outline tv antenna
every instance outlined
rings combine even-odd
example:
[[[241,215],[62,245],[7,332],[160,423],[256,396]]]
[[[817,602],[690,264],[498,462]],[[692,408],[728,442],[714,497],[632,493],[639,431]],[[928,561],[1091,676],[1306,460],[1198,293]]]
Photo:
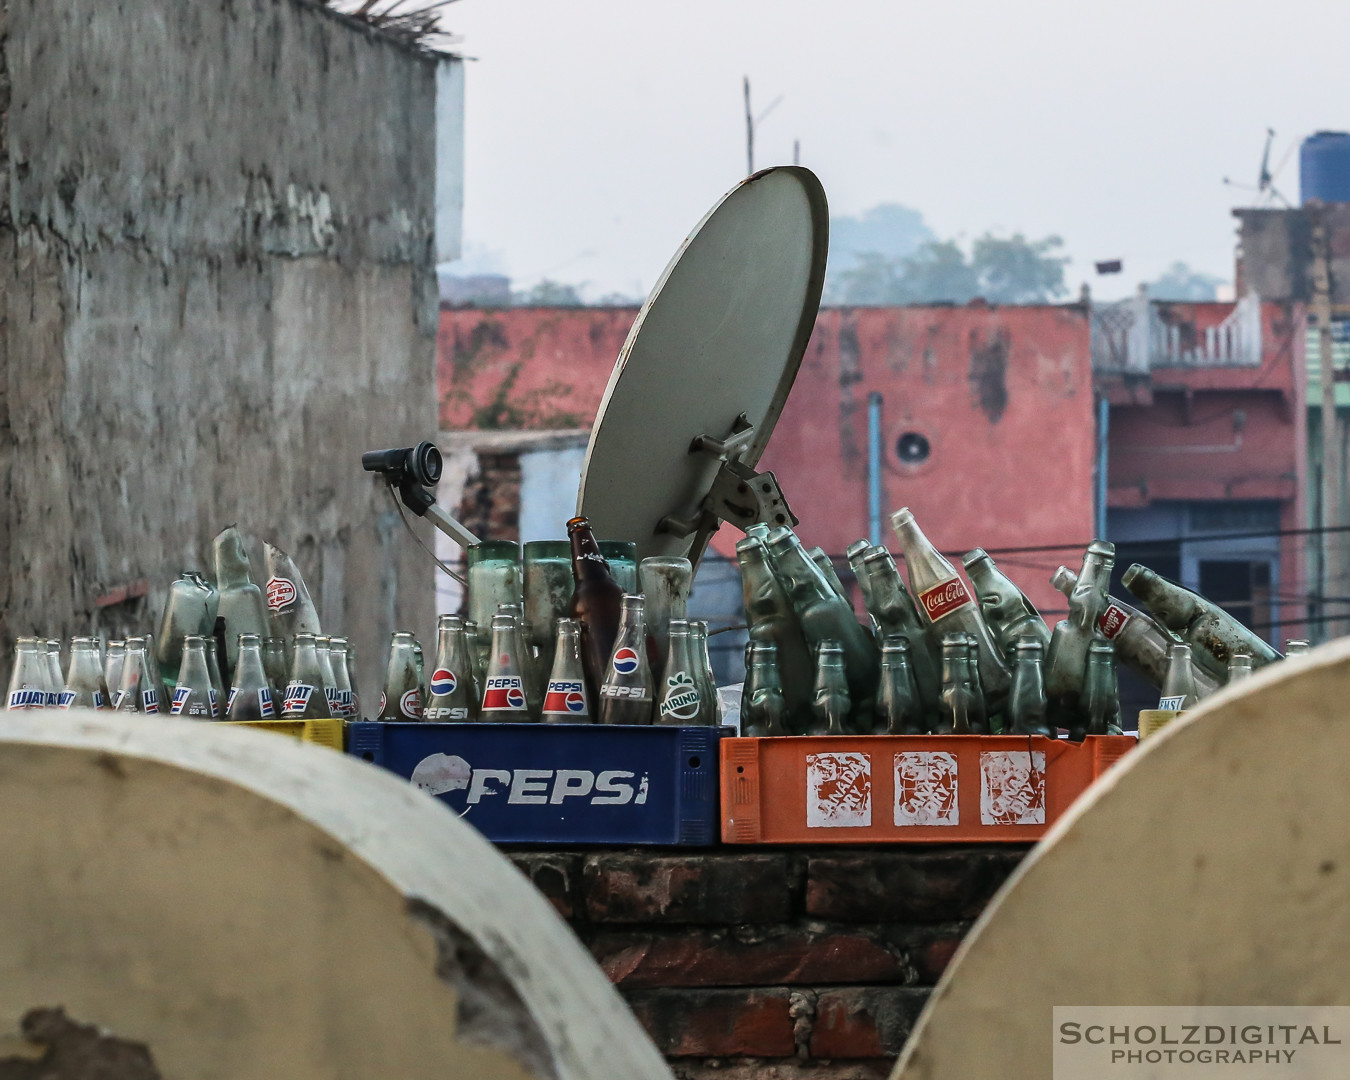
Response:
[[[1275,133],[1274,129],[1267,128],[1265,145],[1263,151],[1256,186],[1252,186],[1236,183],[1227,177],[1223,177],[1223,183],[1238,190],[1256,193],[1260,204],[1269,205],[1277,202],[1287,208],[1292,205],[1273,184],[1274,177],[1281,171],[1291,155],[1297,142],[1292,142],[1273,171],[1269,167],[1271,150]]]

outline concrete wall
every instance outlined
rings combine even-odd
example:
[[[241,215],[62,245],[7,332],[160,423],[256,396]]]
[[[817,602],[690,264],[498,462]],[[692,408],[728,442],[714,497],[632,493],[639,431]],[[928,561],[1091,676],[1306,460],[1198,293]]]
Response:
[[[353,636],[363,655],[367,688],[394,625],[430,632],[429,567],[398,525],[387,496],[358,466],[361,449],[416,441],[434,433],[436,59],[397,46],[304,0],[240,0],[215,5],[153,0],[114,6],[87,0],[7,0],[3,43],[9,115],[0,140],[0,472],[7,498],[0,519],[0,636],[150,629],[168,579],[181,567],[206,565],[211,535],[232,521],[296,554],[328,629]],[[96,602],[121,584],[143,578],[152,586],[145,600],[102,608]]]
[[[1311,301],[1313,296],[1312,233],[1313,219],[1309,208],[1289,209],[1237,209],[1232,212],[1239,220],[1239,245],[1236,270],[1238,294],[1253,290],[1265,300],[1291,301]],[[1350,204],[1333,204],[1321,208],[1330,234],[1331,256],[1332,302],[1339,306],[1350,305]]]

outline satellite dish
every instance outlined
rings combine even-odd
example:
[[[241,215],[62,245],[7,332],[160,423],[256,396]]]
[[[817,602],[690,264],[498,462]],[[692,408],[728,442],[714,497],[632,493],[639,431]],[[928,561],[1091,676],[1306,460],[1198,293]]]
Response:
[[[682,555],[696,563],[721,520],[744,528],[754,522],[796,524],[772,474],[754,472],[793,383],[815,322],[824,278],[828,240],[828,209],[823,187],[812,171],[793,165],[759,171],[736,186],[709,211],[677,252],[640,311],[616,363],[591,434],[578,494],[578,513],[588,517],[600,538],[636,541],[639,556]]]

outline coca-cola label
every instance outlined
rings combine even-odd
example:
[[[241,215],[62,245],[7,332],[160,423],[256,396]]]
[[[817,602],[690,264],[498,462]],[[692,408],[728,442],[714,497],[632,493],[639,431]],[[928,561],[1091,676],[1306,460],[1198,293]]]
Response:
[[[280,577],[273,577],[268,580],[265,589],[266,600],[269,610],[275,614],[295,601],[297,594],[295,584],[288,579]]]
[[[1098,627],[1107,639],[1114,639],[1124,628],[1132,616],[1123,609],[1111,602],[1098,621]]]
[[[919,594],[919,599],[930,621],[935,622],[941,618],[973,602],[971,597],[963,582],[958,577],[943,582]]]

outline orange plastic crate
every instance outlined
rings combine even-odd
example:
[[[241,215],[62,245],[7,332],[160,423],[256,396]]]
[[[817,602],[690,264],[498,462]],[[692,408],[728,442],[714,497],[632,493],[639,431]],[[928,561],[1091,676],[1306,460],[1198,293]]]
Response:
[[[784,843],[966,842],[985,841],[1027,842],[1037,840],[1091,782],[1137,743],[1133,736],[1090,736],[1082,743],[1023,736],[854,736],[832,737],[726,738],[720,743],[722,841],[731,844]]]

